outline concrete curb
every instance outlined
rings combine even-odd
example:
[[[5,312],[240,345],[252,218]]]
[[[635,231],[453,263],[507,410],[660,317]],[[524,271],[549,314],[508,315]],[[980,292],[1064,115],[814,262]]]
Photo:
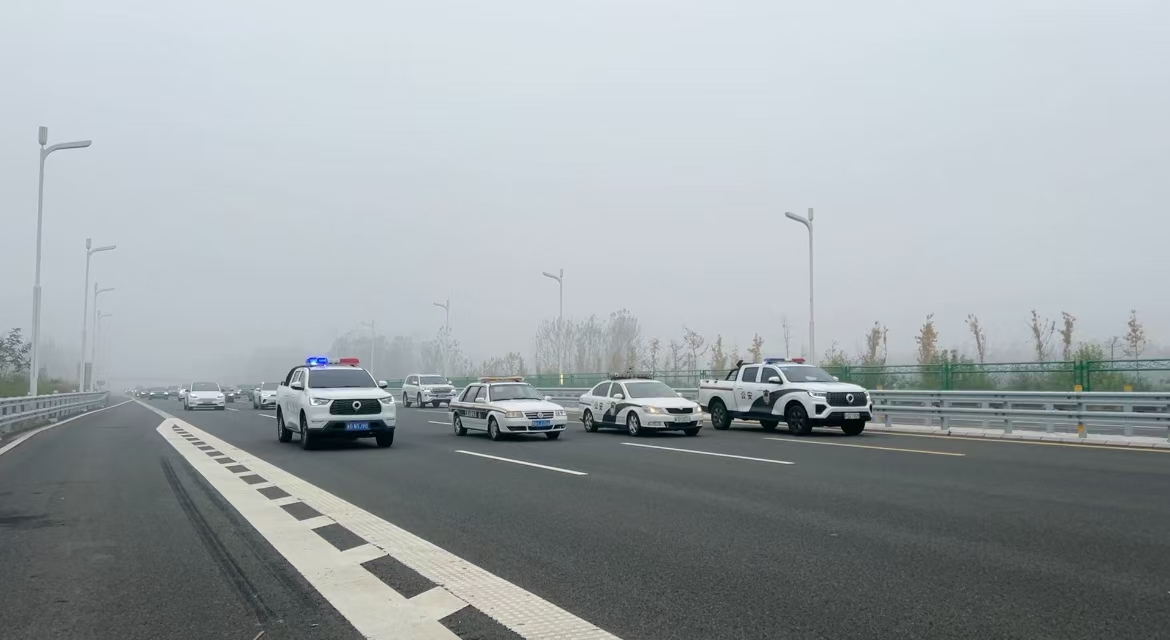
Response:
[[[893,425],[889,427],[871,422],[866,426],[866,430],[878,433],[901,433],[921,435],[956,436],[971,438],[981,438],[1038,442],[1052,442],[1070,444],[1085,444],[1089,445],[1127,447],[1170,449],[1170,442],[1158,438],[1135,436],[1102,436],[1092,435],[1082,438],[1075,434],[1050,433],[1041,431],[1022,431],[1017,429],[1012,433],[1005,433],[1001,430],[964,427],[952,428],[948,432],[936,427],[904,425]]]

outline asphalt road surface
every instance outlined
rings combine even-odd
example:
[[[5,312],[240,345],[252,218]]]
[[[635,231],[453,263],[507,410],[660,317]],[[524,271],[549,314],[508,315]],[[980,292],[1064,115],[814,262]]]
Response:
[[[827,431],[804,439],[747,427],[689,437],[669,433],[635,439],[618,432],[585,433],[577,423],[557,442],[539,438],[492,442],[482,435],[454,436],[445,410],[400,408],[395,446],[381,450],[366,442],[329,444],[311,452],[277,441],[273,413],[238,404],[230,411],[183,412],[174,400],[149,403],[205,433],[342,500],[623,639],[689,640],[789,638],[1155,638],[1170,628],[1170,452],[874,434],[849,439]],[[212,638],[355,637],[359,633],[190,464],[160,434],[162,417],[133,402],[47,431],[0,457],[0,616],[4,637]],[[478,626],[446,624],[464,638],[521,638]]]

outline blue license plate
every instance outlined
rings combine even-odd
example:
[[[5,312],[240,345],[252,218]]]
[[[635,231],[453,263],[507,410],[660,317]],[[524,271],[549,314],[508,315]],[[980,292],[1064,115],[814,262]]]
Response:
[[[551,420],[534,420],[530,423],[532,428],[547,428],[551,427]]]
[[[345,431],[364,431],[369,429],[369,423],[365,422],[351,422],[346,424]]]

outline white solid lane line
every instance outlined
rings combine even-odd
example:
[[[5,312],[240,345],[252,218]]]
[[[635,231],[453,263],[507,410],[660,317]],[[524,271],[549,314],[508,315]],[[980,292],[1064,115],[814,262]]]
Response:
[[[276,417],[275,415],[263,414],[257,414],[260,415],[262,417],[273,419],[277,418]]]
[[[795,464],[794,462],[770,459],[718,453],[695,450],[668,447],[635,443],[623,442],[622,445],[687,453],[746,460],[786,465],[791,465]]]
[[[766,440],[794,443],[823,445],[880,450],[886,451],[905,452],[936,455],[959,457],[965,457],[965,453],[958,453],[911,449],[844,443],[828,442],[812,440],[798,440],[794,438],[783,438],[767,437]]]
[[[447,411],[437,410],[431,409],[416,409],[416,411],[430,413],[438,413],[446,415],[450,412]]]
[[[447,422],[431,421],[427,421],[431,424],[434,424],[447,426],[451,426],[451,423]]]
[[[115,408],[132,401],[130,399],[117,404],[93,410],[30,431],[18,437],[8,444],[0,448],[0,456],[13,449],[34,436],[42,432],[88,415],[109,409]]]
[[[236,412],[240,411],[237,409],[228,407],[226,410]]]
[[[500,461],[548,470],[578,476],[584,476],[588,475],[587,473],[523,461],[463,450],[455,450],[458,453],[480,457]]]

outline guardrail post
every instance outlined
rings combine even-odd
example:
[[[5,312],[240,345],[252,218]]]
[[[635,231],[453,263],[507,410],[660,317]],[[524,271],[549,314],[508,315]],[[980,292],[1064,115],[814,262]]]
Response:
[[[1013,434],[1013,421],[1011,417],[1005,415],[1004,422],[1004,434]]]
[[[891,427],[891,421],[890,414],[885,412],[884,417],[884,425],[887,429]]]
[[[950,430],[949,421],[950,419],[948,415],[945,414],[941,416],[941,432],[945,435],[950,435]]]
[[[1045,425],[1045,433],[1054,433],[1054,425],[1051,421],[1047,421]],[[1044,403],[1045,410],[1050,412],[1055,411],[1054,403]]]

